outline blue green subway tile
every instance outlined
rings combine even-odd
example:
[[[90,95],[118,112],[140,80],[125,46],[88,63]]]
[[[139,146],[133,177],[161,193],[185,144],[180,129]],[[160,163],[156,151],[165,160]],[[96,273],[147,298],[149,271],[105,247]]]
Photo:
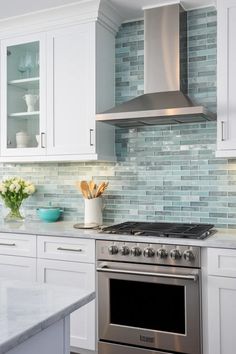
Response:
[[[216,19],[217,14],[217,11],[213,8],[211,8],[213,9],[207,12],[207,16],[212,18],[214,15]]]
[[[228,207],[229,207],[231,211],[233,209],[231,208],[236,208],[236,199],[235,202],[232,202],[228,203]]]
[[[190,202],[190,206],[195,207],[208,207],[208,202],[198,201],[195,202],[194,200],[194,202]]]

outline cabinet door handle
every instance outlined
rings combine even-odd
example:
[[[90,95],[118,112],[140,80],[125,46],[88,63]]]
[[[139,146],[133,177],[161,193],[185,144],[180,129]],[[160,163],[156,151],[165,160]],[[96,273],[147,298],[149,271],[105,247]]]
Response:
[[[225,141],[224,132],[224,123],[226,122],[222,121],[221,122],[221,141]]]
[[[94,131],[94,129],[90,129],[90,146],[94,146],[93,142],[92,141],[92,135]]]
[[[43,131],[41,134],[41,148],[46,148],[45,141],[45,135],[46,135]]]
[[[82,249],[76,249],[70,248],[58,247],[57,250],[66,251],[78,252],[82,252],[84,250]]]
[[[0,241],[0,246],[9,246],[14,247],[17,245],[14,243],[1,243]]]

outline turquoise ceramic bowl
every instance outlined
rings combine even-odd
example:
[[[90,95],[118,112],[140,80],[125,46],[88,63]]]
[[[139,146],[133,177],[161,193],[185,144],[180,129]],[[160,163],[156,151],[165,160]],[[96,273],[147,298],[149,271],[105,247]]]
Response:
[[[62,211],[60,208],[47,207],[49,208],[43,207],[45,208],[37,208],[37,214],[40,219],[45,222],[53,222],[57,221],[60,218]]]

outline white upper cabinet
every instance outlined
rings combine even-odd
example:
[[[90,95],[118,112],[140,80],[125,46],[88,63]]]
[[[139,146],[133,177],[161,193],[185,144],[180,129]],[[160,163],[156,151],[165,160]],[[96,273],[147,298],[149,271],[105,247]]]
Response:
[[[69,161],[92,160],[114,160],[115,153],[114,128],[103,123],[96,123],[95,115],[114,106],[115,77],[115,34],[118,27],[112,19],[112,13],[108,3],[104,2],[104,7],[102,12],[100,1],[92,0],[83,4],[76,3],[64,8],[64,13],[60,8],[37,14],[7,21],[0,30],[1,48],[1,144],[0,161],[4,162],[19,161]]]
[[[217,61],[217,74],[218,78],[217,87],[218,94],[217,101],[218,110],[217,143],[217,151],[215,155],[225,157],[236,157],[236,108],[235,104],[236,98],[236,92],[235,88],[236,78],[236,43],[235,39],[236,35],[236,4],[235,0],[217,0],[218,25],[217,34],[218,38],[217,47],[218,54]]]
[[[82,154],[91,154],[95,153],[95,122],[94,118],[95,110],[95,23],[89,23],[76,26],[51,32],[47,34],[47,52],[48,56],[47,85],[48,109],[47,114],[48,118],[47,151],[49,155],[77,154],[78,150]]]
[[[45,48],[45,35],[29,35],[6,40],[2,40],[1,45],[1,152],[2,156],[44,155],[45,151],[42,140],[46,130],[46,95],[45,97],[46,81]]]

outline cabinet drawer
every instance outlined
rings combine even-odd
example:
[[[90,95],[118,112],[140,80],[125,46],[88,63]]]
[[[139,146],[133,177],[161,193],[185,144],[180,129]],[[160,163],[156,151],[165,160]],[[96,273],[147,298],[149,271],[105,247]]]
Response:
[[[19,257],[4,255],[0,255],[0,276],[1,278],[5,278],[9,280],[14,280],[31,281],[35,282],[36,280],[36,258],[23,257]]]
[[[37,243],[38,257],[41,258],[71,261],[87,263],[95,263],[95,241],[86,239],[77,239],[61,237],[44,237],[38,236]]]
[[[228,277],[235,277],[236,279],[236,250],[224,249],[218,249],[216,248],[214,249],[212,248],[208,249],[208,274],[211,275],[221,276]]]
[[[17,234],[5,233],[0,233],[0,255],[12,255],[30,257],[36,257],[36,236],[32,235]]]

